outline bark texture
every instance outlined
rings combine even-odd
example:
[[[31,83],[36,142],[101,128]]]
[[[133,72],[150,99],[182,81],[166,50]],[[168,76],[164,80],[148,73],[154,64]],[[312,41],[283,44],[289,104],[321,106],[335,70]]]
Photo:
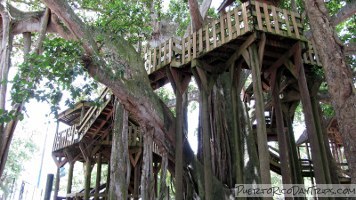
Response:
[[[110,182],[109,199],[127,199],[127,195],[128,187],[127,183],[125,174],[127,174],[127,162],[129,162],[128,157],[128,115],[127,111],[123,109],[121,105],[117,102],[115,106],[115,122],[114,126],[112,146],[110,164],[111,166],[110,171],[111,177]]]
[[[355,158],[356,150],[356,125],[355,121],[356,117],[356,100],[355,89],[352,83],[352,73],[348,65],[347,66],[343,52],[343,47],[339,43],[332,24],[331,24],[328,12],[323,1],[319,0],[305,0],[306,10],[310,22],[310,26],[313,33],[313,38],[315,42],[315,46],[321,59],[324,69],[329,92],[332,100],[332,104],[334,108],[339,125],[340,130],[345,148],[345,154],[349,164],[352,181],[352,183],[356,183],[356,156]]]

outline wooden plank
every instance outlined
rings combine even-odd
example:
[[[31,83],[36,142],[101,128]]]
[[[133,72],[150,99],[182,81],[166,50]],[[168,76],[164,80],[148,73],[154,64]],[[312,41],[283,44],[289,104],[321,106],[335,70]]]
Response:
[[[159,48],[158,56],[157,57],[158,61],[157,64],[157,68],[155,68],[155,70],[159,69],[162,63],[162,45],[164,44],[160,44],[158,48]]]
[[[212,25],[213,35],[213,47],[216,48],[217,47],[217,43],[216,30],[216,26],[217,22],[215,19],[212,24],[213,26]]]
[[[253,33],[253,34],[249,36],[249,37],[237,50],[228,60],[226,63],[226,66],[230,66],[239,58],[243,51],[247,49],[256,39],[256,33]]]
[[[246,2],[242,4],[242,13],[244,25],[244,29],[245,33],[249,31],[248,22],[247,14],[247,10],[246,8],[248,4]]]
[[[150,73],[151,72],[154,71],[157,64],[157,48],[154,48],[153,61],[152,71],[150,69]]]
[[[206,52],[210,51],[210,47],[209,32],[209,28],[207,24],[205,27],[205,36],[206,48]]]
[[[199,51],[198,49],[199,53],[199,54],[203,53],[203,35],[202,37],[203,33],[203,28],[202,28],[200,29],[199,30]]]
[[[169,42],[169,40],[164,42],[163,53],[163,62],[165,66],[167,63],[167,42]]]
[[[232,38],[232,29],[231,16],[232,12],[228,12],[230,13],[227,13],[227,18],[228,32],[228,40],[230,41]]]
[[[224,17],[225,19],[224,15],[222,16],[220,16],[220,25],[221,39],[221,44],[222,46],[225,42],[225,28]]]
[[[194,32],[193,35],[193,58],[196,58],[197,54],[196,55],[197,45],[197,35],[196,37],[197,32]]]
[[[263,8],[265,17],[267,30],[268,32],[272,32],[270,18],[270,16],[268,11],[268,7],[266,3],[263,3]]]
[[[258,27],[259,30],[263,30],[262,18],[261,15],[260,8],[260,4],[257,0],[255,3],[256,13],[257,16],[255,17],[257,17]]]
[[[295,17],[295,13],[293,12],[291,12],[291,17],[292,21],[295,34],[295,37],[298,39],[300,39],[300,36],[297,24]]]
[[[283,9],[284,19],[285,17],[285,23],[287,31],[287,34],[288,36],[292,36],[290,27],[289,22],[289,15],[287,10],[285,9]]]
[[[182,64],[185,64],[185,38],[182,38]]]
[[[173,48],[172,47],[173,41],[171,37],[169,40],[169,42],[168,49],[169,47],[168,52],[168,62],[170,63],[172,60],[172,55],[173,57],[172,50]]]
[[[241,32],[240,27],[240,23],[238,11],[239,8],[235,8],[234,11],[235,21],[236,37],[236,39],[239,35],[240,37]]]
[[[187,60],[188,62],[191,61],[191,47],[192,43],[191,40],[191,36],[189,36],[188,39],[188,49],[187,53],[188,51],[188,56]]]
[[[273,5],[272,7],[272,13],[274,24],[275,32],[276,34],[280,34],[279,26],[278,17],[278,16],[276,12],[276,9]]]

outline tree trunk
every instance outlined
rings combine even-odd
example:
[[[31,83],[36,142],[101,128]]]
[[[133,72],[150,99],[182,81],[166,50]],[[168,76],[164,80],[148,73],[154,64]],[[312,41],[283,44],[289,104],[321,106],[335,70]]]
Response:
[[[355,89],[352,82],[352,73],[348,65],[347,66],[343,52],[343,46],[339,44],[333,25],[329,21],[330,17],[323,1],[315,0],[305,0],[305,5],[306,12],[309,18],[310,26],[313,33],[313,38],[315,42],[315,46],[324,68],[326,80],[328,85],[328,89],[332,99],[332,104],[335,111],[344,145],[346,157],[349,165],[352,183],[356,183],[356,156],[352,156],[356,154],[356,135],[354,134],[356,131],[356,125],[355,121],[356,117],[356,100]]]

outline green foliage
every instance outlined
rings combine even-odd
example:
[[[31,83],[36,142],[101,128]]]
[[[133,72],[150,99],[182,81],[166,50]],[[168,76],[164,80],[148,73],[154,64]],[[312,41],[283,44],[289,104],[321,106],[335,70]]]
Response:
[[[95,10],[95,9],[100,8],[100,12],[98,14],[98,18],[95,24],[100,29],[105,32],[119,35],[129,40],[133,44],[137,43],[141,37],[148,37],[152,31],[150,25],[150,1],[146,0],[142,1],[126,1],[121,0],[117,1],[100,1],[99,4],[95,1],[83,1],[83,6],[89,7]]]
[[[37,151],[37,147],[34,142],[30,139],[28,139],[14,138],[11,144],[11,147],[9,151],[8,157],[5,168],[4,173],[0,180],[0,188],[6,196],[11,192],[11,189],[14,183],[17,179],[23,170],[23,163],[31,159],[32,155]]]
[[[62,99],[63,95],[63,91],[68,91],[72,98],[66,100],[66,104],[70,106],[74,105],[74,101],[84,95],[90,95],[93,90],[97,88],[97,85],[95,81],[89,79],[87,74],[82,66],[80,57],[82,54],[82,50],[77,43],[66,41],[63,39],[55,38],[45,40],[43,46],[44,51],[41,55],[35,54],[30,54],[26,56],[26,61],[19,66],[18,72],[12,81],[13,85],[11,92],[11,97],[14,103],[28,102],[32,97],[39,101],[45,101],[51,104],[51,112],[56,115],[59,108],[59,103]],[[83,85],[77,86],[80,79],[87,82]]]
[[[190,18],[189,9],[187,3],[183,0],[171,0],[169,4],[169,7],[167,13],[164,13],[164,17],[174,22],[180,23],[179,24],[176,34],[177,34],[177,36],[183,37],[188,26],[190,22]]]

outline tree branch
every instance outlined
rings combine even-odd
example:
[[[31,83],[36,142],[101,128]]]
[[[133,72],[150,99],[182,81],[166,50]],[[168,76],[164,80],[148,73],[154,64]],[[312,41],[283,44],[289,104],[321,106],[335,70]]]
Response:
[[[91,76],[96,78],[100,82],[109,87],[126,109],[130,111],[131,116],[143,127],[154,127],[155,131],[154,136],[156,144],[167,149],[170,155],[174,155],[174,151],[173,146],[174,142],[174,117],[167,107],[154,93],[152,89],[140,55],[135,50],[128,42],[119,36],[112,37],[103,33],[104,39],[104,46],[100,55],[98,52],[98,49],[92,37],[95,30],[89,31],[85,25],[64,0],[44,0],[44,3],[61,19],[76,38],[80,40],[87,54],[83,58],[86,64],[86,68]],[[108,66],[101,56],[102,55],[110,55],[114,53],[115,60],[124,65],[125,77],[119,77],[109,78],[113,76],[112,71],[114,66]]]
[[[356,1],[352,1],[348,3],[343,7],[334,15],[331,17],[330,22],[334,27],[342,22],[346,20],[352,16],[356,13]]]

